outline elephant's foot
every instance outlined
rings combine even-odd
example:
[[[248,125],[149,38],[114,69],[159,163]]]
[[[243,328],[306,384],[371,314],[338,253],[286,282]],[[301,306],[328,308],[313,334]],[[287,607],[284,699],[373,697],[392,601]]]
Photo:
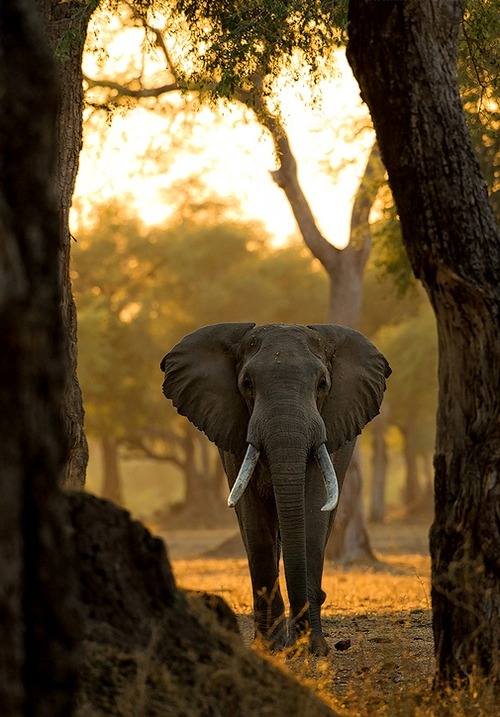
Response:
[[[325,656],[328,654],[330,649],[323,634],[321,633],[311,633],[309,637],[309,648],[311,653],[317,656]]]
[[[309,628],[300,627],[301,629],[294,628],[295,635],[293,652],[296,654],[301,652],[305,652],[317,656],[325,656],[329,653],[330,649],[321,630],[316,630],[314,631]]]
[[[272,637],[263,634],[259,632],[256,632],[252,644],[255,649],[270,653],[278,653],[287,650],[290,644],[290,638],[286,635],[276,635]]]
[[[254,646],[267,652],[275,653],[286,650],[290,644],[290,638],[288,632],[286,619],[284,615],[279,621],[279,623],[272,629],[265,631],[256,626],[253,644]]]
[[[253,645],[258,649],[273,653],[278,652],[285,652],[292,657],[305,652],[318,656],[326,656],[329,652],[329,647],[321,630],[312,631],[309,627],[303,625],[299,627],[292,625],[289,626],[285,616],[281,616],[274,624],[273,628],[264,631],[261,626],[256,625]]]

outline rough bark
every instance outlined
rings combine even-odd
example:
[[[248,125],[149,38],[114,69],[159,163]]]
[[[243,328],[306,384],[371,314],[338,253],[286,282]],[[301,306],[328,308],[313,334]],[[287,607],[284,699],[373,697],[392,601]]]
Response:
[[[0,501],[1,509],[0,550],[2,637],[0,648],[0,700],[2,716],[35,715],[42,717],[71,715],[78,665],[76,646],[80,636],[80,621],[77,613],[76,578],[71,544],[63,525],[63,506],[57,484],[65,462],[67,444],[62,419],[62,390],[68,374],[60,309],[61,291],[58,260],[60,241],[53,180],[56,148],[55,122],[58,97],[56,71],[45,44],[35,0],[4,0],[0,6],[0,333],[2,337],[0,384]]]
[[[61,87],[57,126],[57,160],[55,169],[58,196],[60,243],[60,268],[63,290],[61,298],[61,306],[65,324],[65,345],[70,367],[65,392],[63,411],[69,445],[68,461],[61,480],[66,487],[80,488],[84,485],[88,456],[88,448],[84,430],[84,416],[82,398],[77,376],[77,322],[69,272],[71,238],[69,228],[69,213],[77,173],[82,140],[82,126],[83,96],[81,63],[88,22],[93,11],[98,4],[98,0],[91,0],[85,4],[77,1],[61,2],[57,0],[37,0],[42,15],[46,38],[53,53],[57,59]]]
[[[355,328],[358,324],[362,297],[362,277],[371,246],[369,219],[370,211],[384,177],[384,172],[376,144],[372,149],[354,203],[351,217],[350,242],[346,249],[340,250],[331,244],[320,232],[309,204],[298,181],[297,166],[285,130],[273,116],[265,115],[263,121],[271,132],[274,139],[280,162],[279,168],[271,174],[274,180],[285,192],[306,245],[321,262],[329,276],[329,303],[327,321]],[[367,531],[362,502],[362,479],[360,461],[353,458],[347,472],[336,518],[327,550],[327,557],[346,564],[374,560]]]
[[[435,517],[431,532],[433,622],[438,684],[468,683],[476,675],[486,675],[491,683],[500,684],[500,556],[500,410],[500,236],[466,127],[458,89],[456,66],[458,29],[464,6],[463,0],[415,0],[376,2],[369,0],[350,0],[348,58],[373,118],[379,144],[401,220],[403,237],[414,272],[427,289],[437,319],[439,355],[439,390],[435,463]]]

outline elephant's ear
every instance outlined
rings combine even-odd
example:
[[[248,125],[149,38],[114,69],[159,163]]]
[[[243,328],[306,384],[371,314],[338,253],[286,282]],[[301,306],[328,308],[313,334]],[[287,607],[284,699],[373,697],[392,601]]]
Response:
[[[184,415],[213,442],[220,448],[234,453],[244,445],[249,417],[245,402],[238,389],[236,368],[238,344],[246,333],[254,327],[254,323],[222,323],[203,327],[184,337],[161,361],[160,368],[165,374],[163,385],[163,392],[166,397],[171,399],[179,414]]]
[[[357,331],[338,325],[315,325],[310,327],[320,333],[326,343],[326,350],[331,362],[331,389],[323,407],[322,412],[327,431],[327,447],[329,452],[333,452],[346,443],[354,439],[368,422],[378,414],[386,385],[385,379],[390,376],[391,370],[386,359],[367,338]]]

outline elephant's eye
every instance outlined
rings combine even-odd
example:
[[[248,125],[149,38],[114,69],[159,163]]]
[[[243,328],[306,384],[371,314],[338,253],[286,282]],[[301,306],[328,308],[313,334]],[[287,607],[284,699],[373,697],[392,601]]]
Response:
[[[253,384],[251,379],[247,376],[244,376],[242,380],[241,385],[244,392],[250,395],[253,395]]]
[[[326,376],[321,376],[323,377],[320,377],[318,382],[317,387],[318,392],[324,392],[328,390],[329,388],[328,382]]]

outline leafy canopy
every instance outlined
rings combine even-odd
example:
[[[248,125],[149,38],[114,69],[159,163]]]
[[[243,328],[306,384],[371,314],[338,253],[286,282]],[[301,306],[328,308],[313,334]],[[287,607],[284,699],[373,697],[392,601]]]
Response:
[[[312,77],[320,76],[323,61],[331,55],[332,49],[340,43],[345,34],[347,0],[335,2],[324,0],[227,0],[215,2],[208,0],[177,0],[171,7],[171,13],[185,20],[190,44],[187,50],[187,70],[178,79],[185,87],[204,86],[209,95],[231,98],[241,91],[254,88],[255,76],[262,78],[276,77],[285,69],[299,71],[294,58],[300,56],[300,74],[308,67]]]

